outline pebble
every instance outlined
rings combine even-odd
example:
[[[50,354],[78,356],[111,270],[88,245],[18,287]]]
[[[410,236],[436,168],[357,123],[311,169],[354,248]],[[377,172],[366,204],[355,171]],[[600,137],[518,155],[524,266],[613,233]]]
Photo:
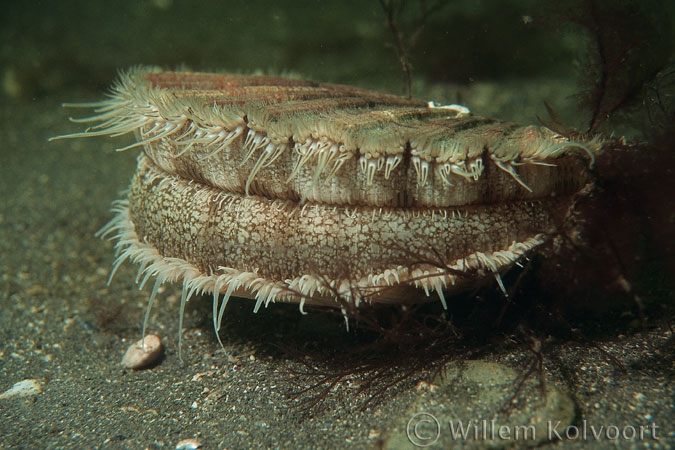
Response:
[[[122,360],[122,366],[129,369],[141,369],[146,367],[156,361],[163,351],[163,346],[161,340],[157,335],[149,334],[137,342],[131,345],[125,354]]]
[[[195,450],[201,448],[201,443],[195,439],[190,438],[188,439],[184,439],[179,442],[175,447],[176,450]]]
[[[575,416],[575,403],[564,387],[554,383],[547,383],[545,399],[541,396],[536,373],[526,381],[516,403],[509,403],[519,381],[520,371],[500,363],[470,360],[447,363],[442,376],[438,376],[429,384],[433,389],[419,389],[412,401],[401,398],[401,404],[393,407],[403,412],[397,423],[404,424],[391,431],[384,445],[385,449],[411,448],[410,443],[432,448],[449,448],[467,450],[492,450],[496,449],[533,447],[555,438],[548,430],[548,424],[557,424],[557,430],[564,430],[573,423]],[[468,431],[465,436],[455,429]],[[503,409],[508,405],[512,406],[509,411]]]
[[[0,394],[0,400],[2,400],[14,397],[24,397],[32,395],[36,395],[42,392],[41,384],[35,379],[26,379],[16,383],[9,389]]]

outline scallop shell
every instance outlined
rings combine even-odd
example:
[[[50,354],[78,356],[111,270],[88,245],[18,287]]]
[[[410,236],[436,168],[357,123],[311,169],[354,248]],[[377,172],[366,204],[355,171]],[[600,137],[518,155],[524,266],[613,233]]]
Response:
[[[118,255],[113,271],[127,259],[139,264],[139,283],[155,278],[150,304],[162,282],[183,282],[181,309],[194,293],[211,293],[216,331],[231,295],[255,299],[255,309],[276,301],[329,305],[345,310],[361,303],[415,303],[435,293],[445,305],[447,295],[488,274],[497,276],[545,241],[562,224],[577,193],[592,180],[589,171],[599,147],[597,142],[573,142],[544,127],[526,126],[476,116],[460,105],[445,106],[344,86],[273,77],[160,71],[136,67],[121,75],[107,100],[83,106],[95,107],[95,116],[75,121],[96,124],[84,131],[62,137],[117,136],[133,132],[137,142],[120,150],[141,149],[128,198],[115,203],[115,217],[101,233],[115,238]]]

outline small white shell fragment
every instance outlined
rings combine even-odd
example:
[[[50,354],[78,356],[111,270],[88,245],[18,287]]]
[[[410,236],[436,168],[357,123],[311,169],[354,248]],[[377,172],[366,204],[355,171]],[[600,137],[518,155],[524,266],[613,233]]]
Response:
[[[152,363],[161,355],[163,348],[161,340],[157,335],[149,334],[137,342],[131,345],[125,354],[122,360],[122,364],[125,368],[132,369],[140,369],[146,367]]]
[[[36,395],[42,392],[41,384],[38,380],[34,379],[25,379],[25,380],[15,383],[11,388],[0,394],[0,400],[2,400],[14,397],[24,397],[32,395]]]
[[[427,101],[428,108],[445,109],[452,111],[457,113],[457,117],[461,117],[470,114],[470,109],[463,105],[456,104],[440,105],[436,105],[434,101]]]
[[[201,443],[195,439],[189,438],[188,439],[184,439],[179,442],[178,443],[175,448],[175,450],[195,450],[201,448]]]

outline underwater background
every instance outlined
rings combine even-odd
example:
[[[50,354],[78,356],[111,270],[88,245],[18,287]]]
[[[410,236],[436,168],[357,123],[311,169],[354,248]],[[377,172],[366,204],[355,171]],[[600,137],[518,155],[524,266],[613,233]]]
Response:
[[[223,1],[208,0],[50,1],[2,2],[0,48],[0,392],[7,392],[16,383],[29,379],[36,391],[24,396],[0,396],[0,448],[173,448],[183,439],[194,438],[206,448],[414,448],[404,434],[409,420],[421,411],[465,421],[492,418],[508,399],[520,369],[528,368],[528,348],[504,345],[510,336],[499,336],[492,351],[450,362],[445,378],[434,378],[437,389],[429,389],[430,374],[421,370],[377,393],[377,402],[362,410],[364,379],[348,375],[321,396],[321,408],[307,408],[306,397],[293,395],[323,381],[321,370],[306,372],[305,367],[323,367],[335,352],[364,343],[358,331],[347,333],[339,317],[316,314],[301,316],[294,305],[274,305],[254,315],[249,300],[228,305],[222,336],[227,352],[220,349],[213,333],[209,300],[193,299],[185,316],[182,365],[177,356],[179,286],[166,286],[150,317],[149,330],[161,336],[167,349],[162,362],[147,371],[127,371],[119,365],[126,348],[140,337],[148,291],[137,291],[135,266],[126,263],[106,285],[114,255],[112,245],[93,236],[110,218],[110,202],[122,197],[136,164],[134,152],[116,153],[131,137],[47,142],[48,137],[80,130],[67,119],[79,111],[61,109],[62,102],[100,101],[120,70],[137,65],[156,65],[167,69],[283,74],[407,95],[403,64],[410,64],[412,96],[442,104],[462,103],[479,115],[532,124],[549,117],[546,101],[559,119],[575,129],[629,137],[629,142],[653,142],[673,131],[673,54],[675,5],[670,1],[530,0],[387,1],[403,46],[398,46],[379,0]],[[659,438],[539,440],[542,448],[675,448],[675,377],[672,251],[669,240],[635,234],[635,241],[661,241],[661,261],[636,259],[632,264],[648,268],[644,319],[629,302],[616,319],[595,319],[604,332],[589,341],[558,341],[545,359],[547,384],[554,389],[543,400],[534,376],[512,418],[517,425],[539,416],[577,426],[587,423],[621,428],[657,425]],[[673,183],[646,189],[665,206],[658,237],[674,237]],[[447,440],[447,432],[432,448],[489,448],[512,445],[512,441]],[[598,42],[612,58],[598,62]],[[672,155],[660,165],[668,171]]]

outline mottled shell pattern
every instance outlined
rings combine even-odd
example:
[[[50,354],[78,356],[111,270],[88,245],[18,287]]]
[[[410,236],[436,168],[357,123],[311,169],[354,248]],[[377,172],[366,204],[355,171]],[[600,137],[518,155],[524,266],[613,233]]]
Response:
[[[75,122],[96,123],[85,131],[62,137],[118,136],[133,132],[137,141],[121,150],[140,148],[138,166],[127,199],[115,203],[115,217],[101,233],[115,237],[118,255],[113,271],[128,258],[139,265],[138,280],[141,285],[155,278],[150,305],[162,282],[183,282],[182,308],[194,293],[213,293],[214,323],[217,331],[227,302],[232,295],[256,299],[255,309],[275,301],[319,304],[343,308],[365,301],[373,303],[415,303],[435,293],[445,305],[446,295],[489,273],[497,276],[557,231],[575,197],[592,179],[588,173],[600,145],[596,142],[573,142],[544,127],[526,126],[471,115],[467,108],[457,105],[444,106],[345,86],[274,77],[161,71],[136,67],[121,75],[108,100],[78,106],[95,107],[96,115]]]

